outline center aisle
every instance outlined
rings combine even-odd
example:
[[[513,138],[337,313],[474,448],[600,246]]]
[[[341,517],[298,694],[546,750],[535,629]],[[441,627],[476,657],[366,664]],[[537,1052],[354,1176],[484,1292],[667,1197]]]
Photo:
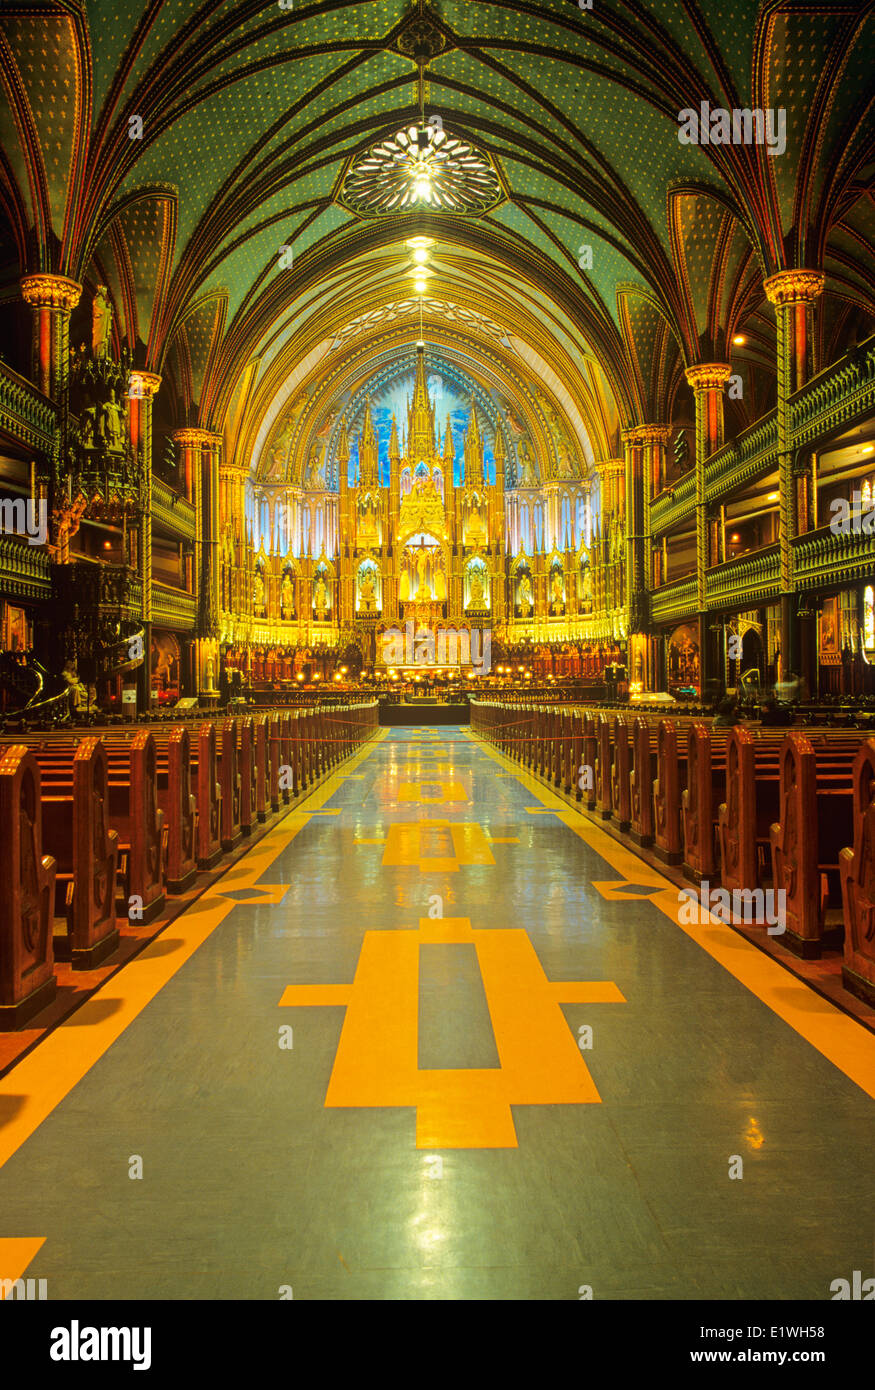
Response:
[[[785,972],[758,998],[757,951],[738,936],[726,963],[666,912],[666,881],[464,730],[426,728],[387,731],[295,810],[154,943],[0,1082],[0,1253],[47,1282],[49,1299],[331,1299],[577,1299],[586,1287],[594,1298],[828,1299],[830,1282],[871,1265],[874,1233],[859,1216],[870,1195],[873,1099],[852,1077],[875,1076],[875,1040]],[[809,1014],[830,1044],[805,1041]]]

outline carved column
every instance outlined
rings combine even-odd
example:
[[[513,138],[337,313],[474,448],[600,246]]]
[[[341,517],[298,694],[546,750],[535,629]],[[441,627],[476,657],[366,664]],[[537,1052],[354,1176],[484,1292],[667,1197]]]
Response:
[[[53,400],[60,400],[66,389],[70,365],[70,314],[79,302],[83,286],[63,275],[26,275],[21,282],[21,296],[33,311],[32,361],[33,378],[40,390]]]
[[[768,299],[775,306],[777,333],[777,418],[780,506],[779,529],[781,590],[781,674],[798,670],[798,631],[794,611],[794,561],[792,541],[797,533],[797,501],[791,442],[790,397],[804,385],[813,366],[812,353],[814,307],[824,288],[825,277],[822,272],[806,270],[784,270],[764,281],[764,289]]]
[[[626,593],[624,579],[625,564],[622,558],[617,563],[616,536],[618,527],[625,530],[626,522],[626,459],[612,459],[596,462],[595,467],[599,480],[600,504],[600,528],[604,561],[603,611],[615,611],[624,605]],[[613,632],[613,618],[610,625]]]
[[[144,632],[144,662],[141,671],[141,709],[148,710],[151,704],[151,644],[152,598],[152,410],[154,398],[161,384],[161,376],[135,369],[131,374],[129,391],[130,435],[135,458],[139,458],[143,473],[143,498],[139,529],[139,563],[142,594],[141,613]]]
[[[709,543],[705,485],[705,461],[722,446],[724,437],[724,389],[731,373],[729,364],[711,363],[687,368],[685,374],[695,396],[696,444],[695,470],[696,488],[696,543],[697,563],[696,570],[700,660],[700,694],[704,699],[709,670],[709,638],[706,599],[706,572],[709,562]]]

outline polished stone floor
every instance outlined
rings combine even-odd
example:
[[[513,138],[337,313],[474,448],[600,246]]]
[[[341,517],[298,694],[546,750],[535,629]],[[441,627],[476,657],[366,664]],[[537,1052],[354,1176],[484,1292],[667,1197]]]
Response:
[[[0,1082],[0,1261],[48,1281],[48,1298],[295,1299],[577,1299],[585,1288],[597,1299],[828,1299],[832,1279],[873,1272],[873,1138],[875,1039],[727,928],[679,926],[667,881],[463,729],[389,729],[284,820],[181,919]]]

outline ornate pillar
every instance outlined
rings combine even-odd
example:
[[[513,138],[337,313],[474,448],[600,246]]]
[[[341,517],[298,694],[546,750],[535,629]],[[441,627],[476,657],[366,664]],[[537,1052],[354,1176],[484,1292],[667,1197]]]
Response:
[[[625,531],[626,521],[626,488],[625,483],[626,463],[624,458],[596,462],[595,467],[599,480],[600,504],[600,530],[604,563],[602,611],[613,611],[623,605],[625,596],[622,573],[616,574],[616,532],[618,527]]]
[[[732,371],[728,364],[710,363],[687,368],[684,375],[694,392],[696,453],[695,462],[696,497],[696,555],[697,607],[699,627],[700,678],[700,696],[704,699],[709,670],[709,638],[706,599],[706,571],[709,565],[709,547],[708,524],[705,490],[705,461],[722,446],[724,435],[724,389]]]
[[[66,390],[69,368],[69,327],[71,311],[79,302],[83,286],[69,278],[52,274],[37,273],[21,279],[21,295],[33,311],[32,368],[33,379],[43,393],[54,400],[59,400]]]
[[[204,477],[203,454],[210,437],[208,432],[199,428],[187,427],[174,432],[172,437],[180,450],[180,465],[185,481],[186,495],[195,508],[195,545],[192,592],[196,602],[198,632],[202,635],[206,545],[205,540],[206,521],[204,499]],[[201,640],[195,640],[192,649],[192,673],[194,686],[193,695],[203,690],[208,656]]]
[[[151,635],[152,613],[152,411],[154,398],[161,384],[161,376],[148,372],[136,370],[131,372],[129,391],[129,424],[132,447],[142,469],[143,485],[143,497],[139,531],[139,564],[142,595],[141,602],[141,614],[144,632],[144,660],[141,670],[140,693],[140,709],[147,710],[151,707]]]
[[[647,617],[647,603],[644,578],[644,491],[643,470],[644,442],[637,429],[622,431],[625,460],[625,516],[626,542],[625,605],[628,613],[630,634],[644,631]]]
[[[797,625],[794,613],[794,561],[792,541],[797,533],[797,486],[791,442],[790,397],[804,385],[813,367],[812,355],[814,306],[824,289],[825,277],[822,272],[807,270],[784,270],[764,281],[765,295],[775,307],[777,334],[777,422],[780,501],[779,530],[781,587],[781,675],[798,670],[799,662]],[[812,486],[810,476],[803,485],[803,502],[807,509]]]

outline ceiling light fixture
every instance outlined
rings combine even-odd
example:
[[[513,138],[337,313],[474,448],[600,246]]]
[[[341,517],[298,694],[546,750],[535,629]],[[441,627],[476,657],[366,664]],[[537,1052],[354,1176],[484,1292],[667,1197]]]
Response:
[[[736,334],[738,335],[733,336],[732,341],[733,345],[744,345],[747,341],[744,335]]]
[[[779,492],[772,492],[766,495],[766,501],[775,501],[779,500]]]

